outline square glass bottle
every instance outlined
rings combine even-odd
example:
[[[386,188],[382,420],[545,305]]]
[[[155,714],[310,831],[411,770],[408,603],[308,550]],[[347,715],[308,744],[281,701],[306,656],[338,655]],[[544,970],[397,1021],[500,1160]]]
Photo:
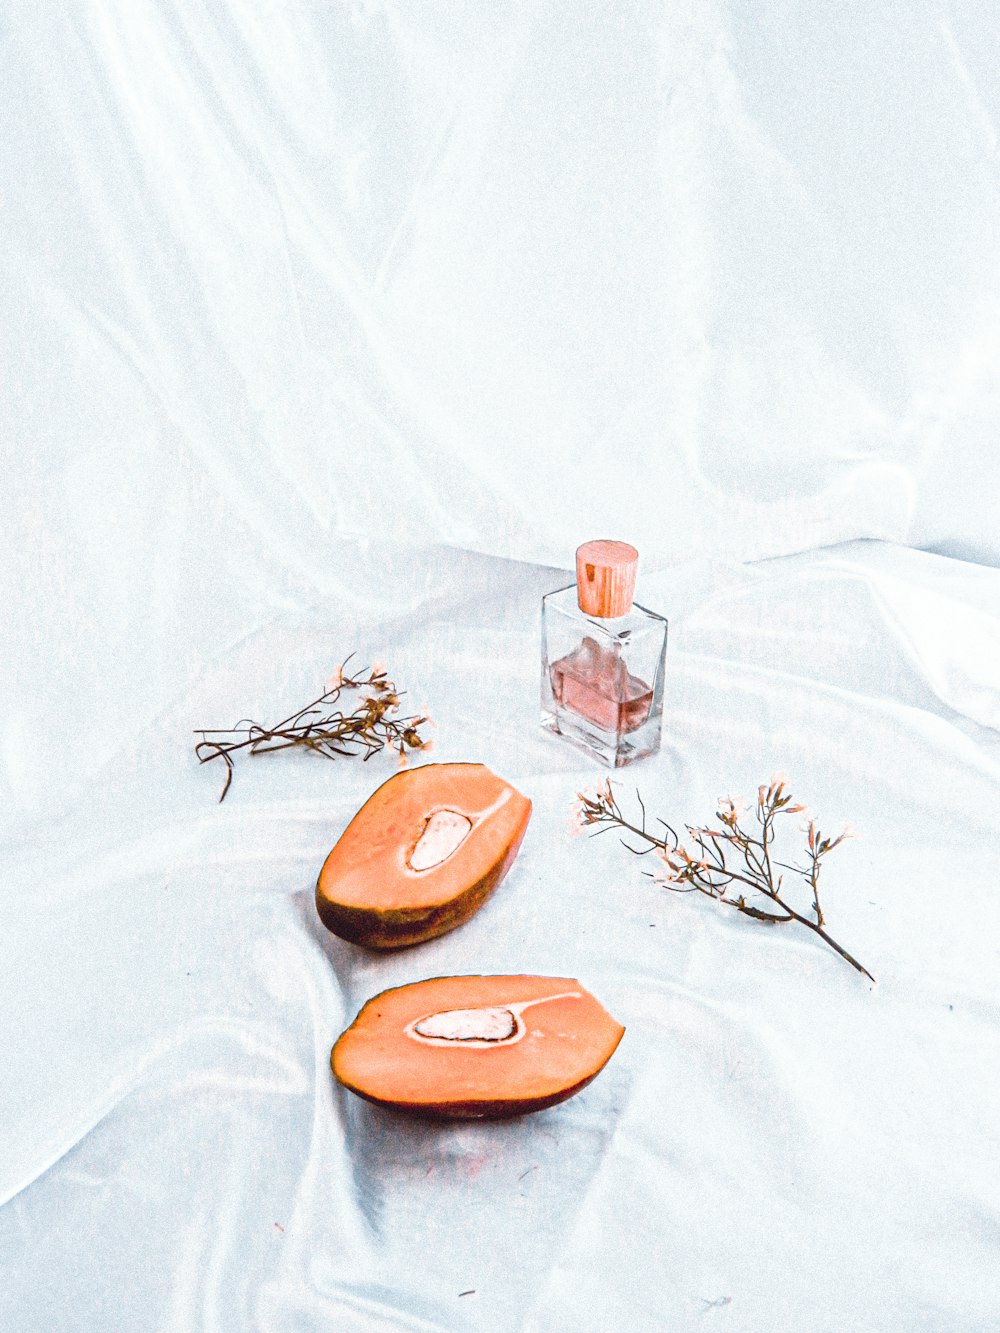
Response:
[[[593,541],[577,549],[577,583],[544,596],[542,602],[542,725],[615,768],[660,749],[668,621],[632,602],[638,558],[635,548],[623,542]]]

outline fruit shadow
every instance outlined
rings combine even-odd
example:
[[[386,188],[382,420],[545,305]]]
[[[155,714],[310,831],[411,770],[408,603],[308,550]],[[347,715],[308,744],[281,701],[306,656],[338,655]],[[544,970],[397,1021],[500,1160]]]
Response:
[[[581,1217],[589,1213],[588,1203],[609,1162],[612,1177],[615,1169],[611,1147],[629,1093],[627,1067],[610,1064],[589,1087],[562,1105],[510,1119],[432,1120],[372,1105],[340,1088],[358,1201],[388,1268],[397,1236],[423,1236],[425,1253],[434,1255],[435,1281],[473,1287],[483,1294],[501,1292],[513,1327],[525,1311],[511,1307],[527,1301],[547,1278]],[[518,1239],[526,1234],[535,1238],[526,1255]],[[513,1289],[509,1280],[512,1270],[520,1275]]]

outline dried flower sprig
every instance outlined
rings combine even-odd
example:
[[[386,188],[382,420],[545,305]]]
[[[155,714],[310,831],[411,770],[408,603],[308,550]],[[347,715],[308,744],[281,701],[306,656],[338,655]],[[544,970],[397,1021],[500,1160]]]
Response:
[[[361,753],[365,761],[384,749],[396,750],[405,765],[407,749],[429,749],[432,743],[420,735],[419,728],[431,721],[426,715],[397,717],[402,694],[390,680],[382,663],[374,663],[366,674],[346,675],[349,656],[328,681],[326,690],[317,699],[270,729],[245,718],[229,729],[197,729],[194,734],[203,737],[194,747],[200,763],[221,759],[228,769],[219,801],[224,800],[232,780],[235,754],[246,749],[251,755],[268,753],[299,746],[331,759]],[[343,691],[364,690],[351,712],[337,707]]]
[[[875,982],[870,972],[827,933],[818,885],[823,859],[853,833],[849,825],[836,837],[824,836],[804,805],[794,802],[783,774],[775,774],[768,785],[759,786],[755,811],[759,830],[751,833],[741,823],[749,813],[742,801],[721,797],[716,815],[721,829],[685,825],[690,843],[684,845],[673,828],[660,818],[666,836],[658,837],[646,830],[646,809],[637,790],[642,820],[637,824],[625,819],[608,778],[594,796],[580,792],[577,817],[580,827],[596,826],[597,834],[616,827],[644,840],[647,846],[636,848],[622,838],[623,845],[636,855],[656,854],[664,868],[651,877],[677,893],[698,892],[768,926],[793,922],[808,928],[860,973]],[[801,814],[807,843],[804,866],[777,860],[774,854],[775,823],[779,816]],[[799,875],[812,892],[811,916],[800,912],[788,901],[781,869]],[[743,889],[752,890],[779,909],[774,912],[748,902]]]

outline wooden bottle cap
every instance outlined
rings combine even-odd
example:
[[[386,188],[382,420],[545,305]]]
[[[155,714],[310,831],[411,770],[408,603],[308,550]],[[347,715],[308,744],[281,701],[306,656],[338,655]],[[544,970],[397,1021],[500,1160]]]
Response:
[[[576,556],[578,603],[584,614],[605,618],[616,618],[627,614],[632,606],[638,559],[638,551],[628,543],[610,540],[597,540],[585,543],[577,549]]]

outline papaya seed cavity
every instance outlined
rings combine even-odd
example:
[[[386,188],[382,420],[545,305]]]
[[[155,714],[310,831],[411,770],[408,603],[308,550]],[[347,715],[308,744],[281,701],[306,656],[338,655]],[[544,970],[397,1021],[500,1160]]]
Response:
[[[437,1042],[456,1042],[497,1043],[506,1042],[517,1035],[520,1026],[513,1012],[505,1007],[494,1007],[448,1010],[426,1016],[412,1025],[412,1035]]]
[[[407,858],[408,867],[415,871],[424,871],[441,864],[451,856],[465,840],[472,828],[472,821],[459,812],[442,808],[429,816],[418,840]]]

